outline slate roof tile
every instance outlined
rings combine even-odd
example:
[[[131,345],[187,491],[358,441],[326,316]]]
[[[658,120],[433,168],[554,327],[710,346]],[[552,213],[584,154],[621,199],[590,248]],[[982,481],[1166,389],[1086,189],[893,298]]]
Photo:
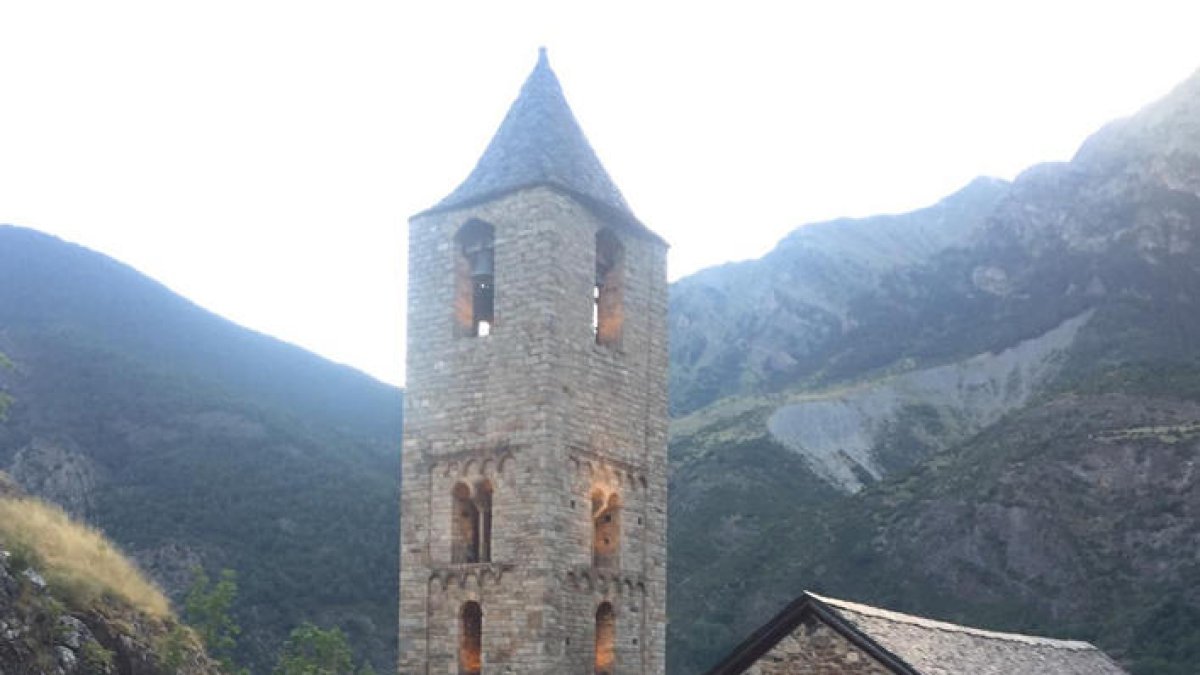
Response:
[[[924,675],[1125,675],[1125,671],[1101,651],[1089,643],[982,630],[895,612],[874,607],[810,594],[880,645]]]

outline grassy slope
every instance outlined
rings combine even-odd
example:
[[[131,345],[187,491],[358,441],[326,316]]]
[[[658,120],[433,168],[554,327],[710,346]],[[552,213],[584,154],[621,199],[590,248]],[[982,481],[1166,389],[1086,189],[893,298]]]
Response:
[[[36,563],[51,585],[77,609],[86,611],[105,598],[116,598],[145,615],[160,619],[170,616],[169,603],[161,591],[99,531],[73,521],[59,508],[30,497],[1,497],[0,502],[0,540],[9,551]]]
[[[216,673],[194,633],[179,625],[163,592],[104,534],[70,518],[61,508],[23,494],[7,475],[0,471],[0,549],[7,553],[0,561],[0,575],[17,581],[0,595],[0,612],[15,621],[13,641],[0,647],[0,661],[24,673],[26,669],[55,670],[63,647],[70,646],[84,669],[95,670],[103,661],[88,661],[101,657],[117,669],[128,668],[132,659],[147,673],[166,672],[169,660],[178,661],[172,672],[195,675]],[[64,622],[68,616],[89,628],[90,641],[82,641],[83,634]],[[77,643],[64,642],[64,633],[76,633]],[[44,590],[33,580],[44,577]]]

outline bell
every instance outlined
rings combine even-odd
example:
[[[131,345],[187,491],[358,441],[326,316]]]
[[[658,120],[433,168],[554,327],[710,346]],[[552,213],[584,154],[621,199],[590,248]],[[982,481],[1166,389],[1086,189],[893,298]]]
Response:
[[[472,278],[486,277],[491,278],[494,272],[494,258],[491,249],[485,249],[470,257],[471,271]]]
[[[494,251],[486,240],[476,240],[464,244],[463,249],[464,256],[468,259],[471,277],[477,280],[481,277],[491,278],[494,273]]]

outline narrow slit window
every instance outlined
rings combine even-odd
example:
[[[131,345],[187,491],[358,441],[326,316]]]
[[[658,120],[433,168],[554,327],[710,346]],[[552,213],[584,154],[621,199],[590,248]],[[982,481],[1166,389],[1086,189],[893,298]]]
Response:
[[[604,601],[598,608],[595,617],[595,628],[594,671],[595,675],[612,675],[615,671],[615,616],[612,604]]]
[[[487,336],[493,331],[495,316],[494,306],[495,294],[494,257],[494,227],[482,221],[472,220],[461,227],[456,237],[458,254],[455,267],[456,279],[454,312],[457,326],[462,334],[473,336]]]
[[[460,617],[459,656],[458,675],[480,675],[482,671],[482,613],[479,603],[472,601],[464,603]]]
[[[483,481],[477,486],[475,502],[479,520],[479,562],[492,562],[492,529],[493,517],[492,513],[493,493],[492,484],[488,481]]]
[[[604,229],[596,234],[595,245],[595,280],[592,291],[592,327],[597,344],[614,345],[620,341],[623,321],[624,251],[621,242],[610,230]]]

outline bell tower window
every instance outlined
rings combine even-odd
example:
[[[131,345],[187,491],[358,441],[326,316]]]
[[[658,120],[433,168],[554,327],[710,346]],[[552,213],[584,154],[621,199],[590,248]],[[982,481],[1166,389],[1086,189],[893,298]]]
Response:
[[[459,483],[454,486],[452,494],[453,499],[452,510],[452,525],[451,530],[452,540],[451,563],[474,563],[479,561],[480,543],[479,514],[469,488],[465,483]]]
[[[451,562],[455,564],[469,564],[491,561],[492,517],[492,505],[493,489],[491,483],[485,480],[478,484],[473,495],[470,487],[464,483],[457,483],[452,490],[451,535]]]
[[[615,670],[615,616],[612,604],[604,601],[598,608],[595,617],[595,628],[594,671],[595,675],[611,675]]]
[[[597,490],[592,497],[593,537],[593,566],[597,568],[619,568],[620,532],[620,497],[614,493],[606,498],[601,491]]]
[[[455,320],[461,334],[472,336],[488,336],[494,325],[494,299],[495,295],[494,264],[494,227],[480,220],[471,220],[462,226],[456,235],[457,252],[455,270]]]
[[[464,603],[461,611],[460,622],[458,675],[480,675],[482,671],[482,613],[479,603],[472,601]]]
[[[593,297],[593,331],[597,344],[614,345],[620,341],[623,321],[623,297],[624,251],[622,244],[613,232],[604,228],[595,235],[595,280],[592,293]]]

